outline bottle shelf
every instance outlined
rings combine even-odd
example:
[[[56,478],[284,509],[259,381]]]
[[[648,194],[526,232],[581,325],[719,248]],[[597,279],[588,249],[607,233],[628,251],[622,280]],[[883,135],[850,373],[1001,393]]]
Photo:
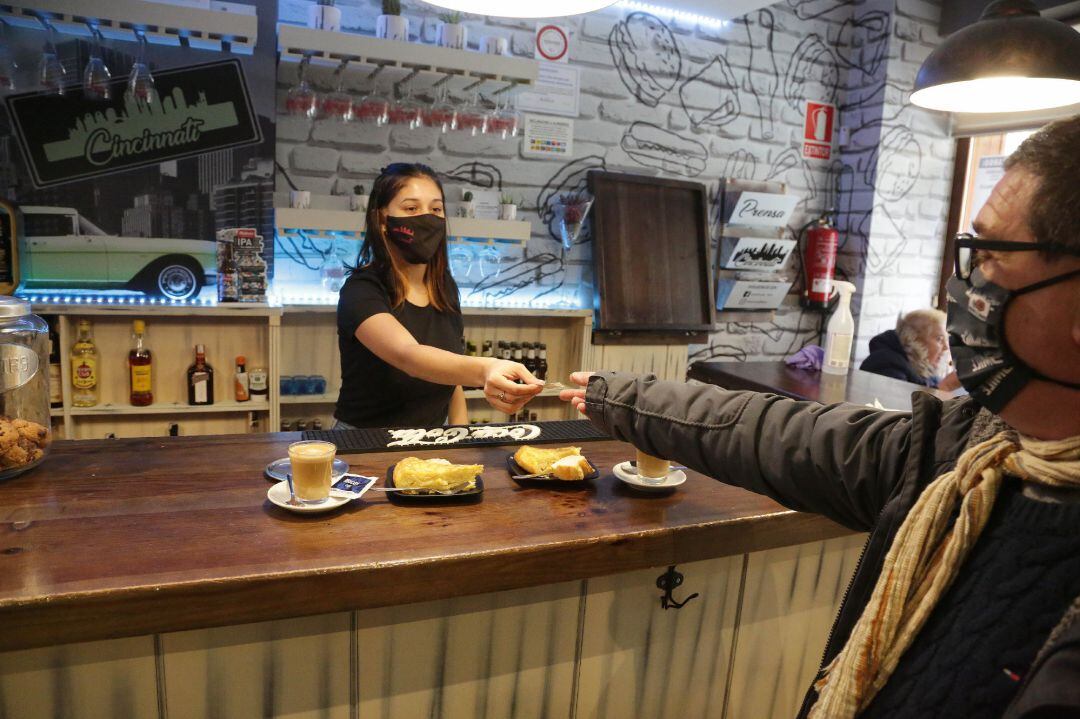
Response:
[[[124,405],[104,404],[92,407],[71,407],[68,412],[72,416],[149,415],[174,414],[195,414],[261,412],[270,410],[270,404],[267,400],[260,401],[253,400],[244,402],[229,401],[217,402],[211,405],[192,406],[185,403],[157,403],[143,407]],[[63,410],[53,409],[54,412]]]
[[[95,26],[106,40],[136,41],[140,30],[150,43],[229,52],[251,55],[257,40],[258,19],[255,6],[212,0],[200,8],[194,0],[191,7],[141,0],[34,0],[30,3],[9,1],[0,6],[0,20],[19,27],[42,30],[45,26],[40,17],[45,17],[50,25],[60,32],[89,38],[92,34],[89,26]]]
[[[338,397],[338,393],[325,393],[314,395],[282,395],[280,398],[280,404],[310,405],[317,404],[336,404]]]

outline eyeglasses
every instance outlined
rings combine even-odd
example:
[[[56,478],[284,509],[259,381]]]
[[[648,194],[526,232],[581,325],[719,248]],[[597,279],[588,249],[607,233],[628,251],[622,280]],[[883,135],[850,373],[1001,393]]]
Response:
[[[962,280],[969,280],[975,268],[979,266],[982,260],[979,253],[988,251],[1001,252],[1043,251],[1059,253],[1063,252],[1060,246],[1044,242],[1026,242],[980,239],[968,233],[959,233],[954,238],[954,269],[956,277]]]

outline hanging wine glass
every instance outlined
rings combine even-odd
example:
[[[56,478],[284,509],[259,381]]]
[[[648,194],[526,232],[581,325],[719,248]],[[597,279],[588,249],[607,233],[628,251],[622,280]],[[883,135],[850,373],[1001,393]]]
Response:
[[[110,100],[111,94],[111,73],[101,56],[101,33],[97,27],[90,27],[93,39],[89,58],[83,74],[83,94],[85,98],[100,101]]]
[[[503,140],[516,137],[520,131],[521,121],[520,115],[512,105],[512,100],[509,93],[503,93],[501,103],[497,102],[494,112],[490,116],[488,132],[495,134]]]
[[[151,73],[146,57],[148,43],[144,32],[138,32],[138,49],[136,59],[132,66],[128,80],[127,95],[139,103],[151,103],[154,93],[154,79]]]
[[[8,43],[6,33],[7,32],[5,23],[0,22],[0,90],[16,90],[16,73],[18,70],[18,65],[11,53]]]
[[[357,113],[361,122],[379,126],[385,125],[389,119],[390,102],[385,95],[380,93],[379,84],[375,82],[370,93],[362,98],[358,104]]]
[[[472,101],[460,110],[458,114],[458,129],[468,133],[473,136],[483,134],[487,131],[488,117],[487,112],[480,103],[479,97],[479,93],[474,93]]]
[[[437,128],[444,134],[457,128],[458,120],[458,109],[449,100],[448,88],[444,85],[438,89],[435,101],[427,108],[424,119],[426,126]]]
[[[452,243],[448,252],[448,256],[452,275],[457,283],[466,283],[471,272],[474,259],[474,253],[470,248],[466,247],[459,243]]]
[[[46,38],[38,68],[38,77],[39,83],[45,90],[63,96],[66,90],[66,70],[59,58],[54,41],[56,30],[50,25],[46,25]]]
[[[316,116],[318,107],[318,95],[307,80],[307,72],[310,60],[310,56],[305,55],[298,64],[297,75],[297,83],[288,90],[286,97],[286,113],[293,116],[299,116],[311,119]]]
[[[412,87],[410,83],[406,90],[405,95],[394,102],[389,111],[389,121],[391,125],[403,126],[413,130],[422,126],[423,105],[412,98]]]
[[[501,253],[497,247],[493,244],[489,244],[478,252],[480,273],[483,279],[490,280],[497,279],[501,272]]]
[[[324,117],[342,122],[352,122],[355,112],[352,96],[344,90],[344,72],[347,62],[342,62],[335,72],[335,91],[325,96],[322,103],[322,113]]]

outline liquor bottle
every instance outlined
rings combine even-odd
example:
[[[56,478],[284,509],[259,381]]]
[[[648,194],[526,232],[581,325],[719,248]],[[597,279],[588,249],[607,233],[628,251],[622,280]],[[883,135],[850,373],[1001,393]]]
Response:
[[[484,340],[482,347],[482,357],[493,357],[493,349],[491,340]]]
[[[526,355],[524,362],[525,367],[532,373],[535,375],[537,371],[537,359],[535,345],[531,343],[525,343]]]
[[[478,356],[478,352],[475,343],[468,341],[466,343],[466,354],[469,356],[474,357]]]
[[[246,358],[243,356],[237,356],[236,361],[236,369],[234,377],[234,392],[236,401],[241,402],[250,400],[249,377],[246,368]]]
[[[510,360],[512,356],[511,353],[511,349],[509,344],[503,341],[499,341],[500,358],[504,360]]]
[[[50,405],[54,408],[63,406],[62,387],[62,380],[59,338],[54,327],[50,323],[49,334],[49,372],[48,377],[49,383]]]
[[[520,343],[514,342],[512,344],[513,356],[513,360],[519,364],[523,364],[524,356],[522,347]]]
[[[89,320],[79,320],[78,325],[78,337],[71,350],[72,380],[73,391],[72,398],[72,406],[79,407],[89,407],[94,406],[99,402],[98,367],[98,353],[91,332],[91,324]]]
[[[547,350],[545,342],[539,345],[540,349],[536,375],[538,379],[545,381],[547,380],[548,371]]]
[[[152,379],[152,353],[145,345],[145,324],[143,320],[134,320],[133,325],[133,347],[129,352],[128,360],[130,401],[133,406],[147,406],[153,404]]]
[[[214,401],[213,369],[205,360],[205,348],[201,343],[195,346],[195,363],[187,370],[188,394],[188,405],[212,405]]]

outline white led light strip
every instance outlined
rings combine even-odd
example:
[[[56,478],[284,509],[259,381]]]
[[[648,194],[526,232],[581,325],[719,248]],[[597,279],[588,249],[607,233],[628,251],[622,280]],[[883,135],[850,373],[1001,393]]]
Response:
[[[647,12],[654,15],[676,19],[701,25],[706,25],[714,27],[724,27],[728,22],[718,18],[647,3],[636,0],[621,0],[617,6],[630,10]]]

